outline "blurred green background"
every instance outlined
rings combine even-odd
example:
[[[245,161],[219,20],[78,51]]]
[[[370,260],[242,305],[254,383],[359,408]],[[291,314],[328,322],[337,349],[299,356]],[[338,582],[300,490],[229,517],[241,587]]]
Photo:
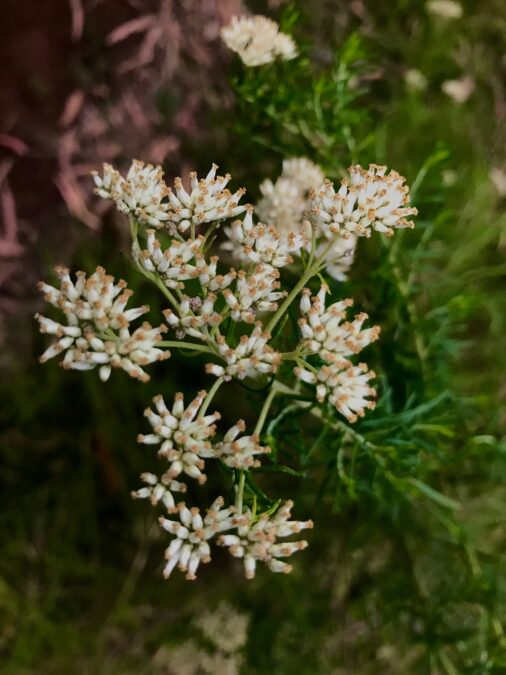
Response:
[[[7,0],[3,40],[1,164],[3,223],[0,284],[0,465],[0,671],[4,673],[161,674],[223,673],[328,674],[503,673],[506,669],[504,558],[506,492],[504,488],[506,249],[506,5],[500,0],[460,3],[461,17],[446,17],[423,0],[278,2],[250,2],[247,8],[276,17],[301,46],[302,57],[294,63],[247,73],[219,44],[219,26],[244,8],[239,2],[122,1],[23,3]],[[336,464],[335,439],[320,438],[320,462],[307,470],[304,478],[286,475],[272,479],[281,495],[293,497],[316,522],[308,550],[298,556],[291,576],[259,572],[253,582],[244,581],[240,567],[220,552],[192,585],[175,575],[166,583],[161,577],[164,542],[148,505],[130,500],[140,474],[156,461],[134,438],[145,429],[142,412],[154,394],[206,387],[201,361],[170,360],[143,386],[119,371],[104,385],[94,373],[67,373],[52,362],[43,367],[36,362],[44,344],[30,318],[39,305],[33,289],[37,277],[49,278],[56,262],[91,271],[98,264],[126,279],[156,314],[156,298],[128,268],[128,240],[122,221],[93,201],[86,173],[106,159],[124,166],[132,156],[163,163],[169,176],[216,162],[256,199],[260,179],[278,176],[283,156],[310,156],[334,179],[350,162],[382,161],[407,176],[420,212],[415,232],[398,233],[390,244],[377,239],[360,243],[357,262],[342,293],[352,293],[383,329],[373,365],[382,374],[379,410],[358,428],[364,440],[339,438],[339,447],[358,447],[354,478],[349,478],[350,460]],[[253,416],[259,399],[240,387],[217,401],[226,421]],[[290,416],[280,421],[281,449],[289,459],[298,453],[293,433],[307,443],[316,430]],[[240,625],[245,629],[237,649],[224,650],[218,636]],[[145,42],[154,25],[164,28],[151,53]],[[386,452],[386,467],[378,465],[374,447]],[[213,482],[202,491],[202,504],[215,492]]]

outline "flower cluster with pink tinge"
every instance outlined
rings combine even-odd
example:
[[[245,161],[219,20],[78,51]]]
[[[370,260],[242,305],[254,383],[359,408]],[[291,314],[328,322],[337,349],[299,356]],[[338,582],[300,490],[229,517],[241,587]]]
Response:
[[[113,367],[124,369],[129,375],[142,381],[149,381],[149,375],[143,370],[144,366],[169,357],[171,352],[157,348],[163,334],[168,329],[164,325],[154,329],[149,323],[144,323],[132,332],[129,324],[150,310],[147,306],[126,309],[127,302],[132,294],[123,280],[117,282],[100,267],[88,278],[84,272],[77,272],[75,283],[71,278],[68,269],[59,267],[55,270],[60,282],[59,289],[43,282],[38,287],[44,294],[44,299],[64,314],[66,323],[62,324],[40,314],[36,315],[41,332],[55,336],[55,340],[40,357],[40,361],[44,362],[60,354],[65,353],[61,365],[65,368],[83,371],[99,367],[100,378],[104,381],[108,379]]]
[[[258,456],[268,454],[271,448],[260,445],[258,434],[243,435],[247,425],[240,419],[223,436],[221,441],[212,443],[220,413],[206,415],[204,404],[207,394],[203,391],[185,408],[183,394],[177,394],[170,411],[160,395],[154,398],[156,412],[148,408],[145,413],[154,433],[139,436],[139,442],[159,446],[158,455],[167,465],[161,477],[151,473],[143,473],[140,478],[146,485],[131,494],[136,498],[149,500],[152,505],[163,504],[170,517],[178,513],[179,521],[169,517],[160,517],[160,525],[175,537],[166,551],[167,562],[163,574],[168,577],[176,565],[186,573],[186,579],[194,579],[199,564],[210,560],[211,552],[209,541],[221,532],[233,530],[238,534],[219,539],[219,544],[229,546],[232,555],[245,558],[246,577],[252,578],[257,560],[266,562],[272,571],[290,571],[290,567],[278,560],[306,546],[306,542],[276,544],[276,538],[289,536],[313,524],[289,521],[291,503],[286,503],[273,517],[263,514],[255,519],[250,512],[238,515],[234,506],[223,508],[224,502],[221,497],[216,500],[203,519],[198,508],[189,508],[183,503],[176,504],[173,492],[186,492],[187,485],[176,480],[185,474],[203,484],[206,480],[205,459],[215,459],[234,469],[247,470],[260,465]]]
[[[125,179],[109,164],[103,164],[103,176],[93,172],[97,195],[105,199],[112,200],[120,212],[133,217],[141,224],[158,228],[167,226],[174,231],[185,232],[192,226],[196,226],[233,217],[243,212],[246,207],[238,204],[245,191],[242,187],[233,194],[226,187],[232,176],[216,176],[218,166],[214,163],[205,178],[198,179],[196,172],[192,172],[189,177],[190,187],[189,193],[184,187],[181,178],[175,178],[173,189],[167,186],[163,179],[164,172],[161,168],[134,159]]]
[[[305,358],[317,353],[323,363],[315,367],[307,361],[300,360],[300,364],[293,371],[300,381],[316,386],[316,398],[320,403],[327,399],[343,415],[351,422],[364,415],[366,409],[374,408],[375,389],[368,384],[376,375],[362,363],[356,366],[350,361],[350,357],[357,354],[379,337],[380,330],[378,326],[362,329],[363,324],[368,317],[363,312],[356,315],[352,321],[346,320],[347,309],[354,303],[351,299],[342,300],[325,307],[325,301],[328,290],[327,286],[322,286],[318,294],[311,299],[308,288],[303,291],[300,305],[302,316],[299,321],[302,338],[301,348]]]
[[[305,529],[314,527],[312,521],[296,521],[290,520],[293,502],[287,501],[272,515],[265,513],[255,518],[250,511],[238,515],[234,506],[224,507],[224,498],[218,497],[203,517],[197,507],[189,508],[181,501],[170,513],[177,515],[178,519],[161,516],[159,520],[160,526],[172,535],[173,539],[165,552],[166,563],[163,573],[167,579],[176,566],[185,573],[188,580],[195,580],[199,564],[211,562],[211,541],[216,538],[218,545],[228,548],[232,556],[243,558],[246,579],[254,579],[257,562],[264,562],[272,572],[290,573],[292,566],[281,560],[308,546],[305,540],[278,542],[278,539],[292,536]],[[220,534],[231,531],[234,533]]]
[[[347,238],[351,236],[370,237],[372,229],[392,236],[395,229],[415,227],[413,222],[406,219],[410,216],[417,214],[417,209],[409,206],[409,190],[405,184],[405,178],[395,171],[390,171],[387,175],[387,167],[371,164],[367,170],[357,165],[348,168],[349,176],[342,181],[337,193],[332,182],[326,179],[318,190],[311,190],[308,217],[315,229],[328,240],[333,240],[336,236]]]
[[[379,337],[379,326],[366,327],[367,316],[363,311],[348,317],[352,299],[338,299],[326,306],[330,289],[323,280],[315,296],[307,287],[300,294],[299,338],[292,341],[291,351],[280,351],[284,338],[294,337],[282,324],[302,285],[325,274],[338,281],[347,277],[359,237],[368,237],[373,230],[391,235],[395,229],[413,226],[406,218],[417,211],[409,205],[409,191],[400,175],[381,166],[353,167],[337,192],[317,165],[305,157],[284,160],[281,175],[274,183],[267,178],[260,187],[262,196],[256,208],[263,222],[256,221],[254,206],[239,204],[245,190],[229,191],[230,176],[218,177],[215,164],[203,179],[191,172],[186,189],[179,177],[170,189],[163,180],[163,169],[135,160],[125,178],[111,166],[104,165],[103,176],[94,175],[97,195],[113,201],[120,212],[130,217],[132,254],[137,270],[163,293],[165,324],[154,329],[148,322],[134,329],[130,325],[150,310],[147,306],[126,309],[132,291],[99,268],[90,276],[78,271],[73,280],[67,269],[56,268],[60,288],[40,283],[45,299],[64,316],[63,322],[37,314],[41,331],[55,337],[41,357],[42,362],[63,353],[62,366],[76,370],[98,369],[101,380],[108,379],[114,366],[145,382],[149,377],[143,368],[170,355],[167,347],[205,354],[205,371],[216,378],[209,393],[201,391],[186,404],[183,393],[177,393],[169,406],[159,394],[145,413],[151,430],[138,436],[139,443],[156,448],[161,470],[141,473],[142,484],[132,495],[166,511],[159,525],[173,537],[166,551],[165,577],[177,566],[194,580],[200,565],[210,561],[213,542],[228,549],[233,557],[242,558],[247,579],[254,577],[258,561],[274,572],[289,572],[292,568],[284,559],[307,546],[307,541],[278,541],[312,527],[312,521],[290,521],[292,502],[281,504],[255,496],[249,487],[253,473],[272,450],[262,443],[261,434],[276,389],[271,389],[253,432],[248,432],[244,420],[238,420],[227,430],[220,430],[220,412],[207,412],[219,387],[232,379],[261,381],[290,379],[292,389],[279,380],[274,386],[298,396],[305,385],[311,386],[313,402],[329,403],[352,424],[375,405],[376,392],[370,382],[376,375],[355,357]],[[223,473],[233,477],[236,494],[235,505],[227,506],[220,496],[204,514],[178,500],[188,489],[187,482],[205,484],[210,464],[220,463]],[[284,280],[303,276],[293,290]],[[229,267],[224,256],[233,258],[235,267]],[[225,240],[213,248],[216,235]],[[172,341],[162,336],[166,332],[172,333]]]

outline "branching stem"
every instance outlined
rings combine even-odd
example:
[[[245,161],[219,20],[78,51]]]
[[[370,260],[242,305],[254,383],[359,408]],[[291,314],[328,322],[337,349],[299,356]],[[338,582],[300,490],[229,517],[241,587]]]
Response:
[[[218,377],[214,383],[203,402],[197,417],[197,419],[201,419],[205,414],[216,393],[224,381],[224,377]]]

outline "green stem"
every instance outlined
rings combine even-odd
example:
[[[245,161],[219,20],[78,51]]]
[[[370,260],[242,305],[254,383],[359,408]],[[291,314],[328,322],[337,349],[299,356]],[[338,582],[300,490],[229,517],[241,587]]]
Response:
[[[284,301],[270,320],[266,327],[267,332],[271,333],[288,308],[296,297],[304,287],[309,280],[313,277],[316,272],[313,266],[310,266],[305,272],[296,285],[292,289]]]
[[[256,425],[254,430],[254,434],[258,435],[260,434],[266,419],[269,410],[273,400],[279,390],[274,386],[273,386],[264,402]]]
[[[264,402],[256,425],[253,433],[256,435],[260,434],[266,419],[271,405],[274,398],[279,391],[274,384]],[[245,471],[241,469],[236,496],[236,507],[238,515],[242,514],[243,499],[245,482]]]
[[[145,269],[138,260],[138,256],[140,256],[141,249],[138,239],[138,233],[139,227],[137,221],[131,216],[129,216],[130,229],[132,240],[132,250],[134,263],[139,272],[157,286],[159,289],[177,310],[179,311],[180,305],[169,290],[158,277]]]
[[[224,381],[224,377],[219,377],[214,383],[203,402],[197,417],[197,419],[201,419],[205,414],[210,404],[216,393]]]
[[[142,274],[152,281],[172,304],[176,310],[180,311],[180,304],[161,280],[157,277],[142,269],[142,268],[139,264],[138,267]]]
[[[155,347],[164,347],[171,348],[184,349],[203,352],[210,353],[214,353],[210,348],[205,345],[201,345],[196,343],[185,342],[183,341],[176,340],[172,341],[162,341],[157,343]]]

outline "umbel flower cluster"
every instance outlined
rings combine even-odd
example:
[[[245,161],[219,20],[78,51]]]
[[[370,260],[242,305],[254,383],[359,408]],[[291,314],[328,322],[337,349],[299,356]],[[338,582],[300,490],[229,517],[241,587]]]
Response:
[[[227,47],[238,54],[245,65],[251,67],[267,64],[277,59],[290,60],[297,56],[297,48],[291,36],[280,31],[277,23],[264,16],[257,15],[250,17],[233,17],[231,23],[222,29],[221,36]]]
[[[98,367],[101,379],[107,379],[115,366],[144,382],[149,376],[143,368],[170,355],[168,348],[202,352],[209,358],[205,371],[216,379],[208,392],[200,391],[187,405],[181,392],[169,404],[159,394],[145,413],[151,430],[138,436],[139,443],[155,446],[162,465],[159,475],[144,472],[141,477],[144,484],[132,496],[163,505],[167,513],[159,523],[173,538],[166,551],[165,577],[177,566],[193,580],[200,564],[210,561],[213,541],[244,561],[246,578],[253,577],[259,560],[275,572],[288,572],[292,567],[282,560],[307,546],[306,541],[278,541],[313,526],[311,521],[290,521],[291,501],[257,514],[255,500],[243,509],[246,473],[268,459],[270,448],[261,444],[261,431],[279,383],[286,388],[277,376],[280,365],[293,363],[291,389],[306,385],[320,404],[327,401],[351,423],[375,405],[374,373],[355,357],[379,336],[379,327],[365,327],[367,316],[363,311],[350,316],[351,298],[328,303],[329,288],[324,282],[314,296],[306,285],[322,273],[342,279],[353,258],[344,246],[377,231],[390,235],[397,229],[413,226],[406,218],[417,212],[408,205],[409,194],[402,177],[379,166],[352,167],[338,190],[308,158],[285,160],[280,178],[274,183],[267,179],[261,186],[262,198],[257,208],[240,203],[244,190],[228,191],[229,176],[218,176],[214,165],[204,179],[191,173],[187,189],[177,177],[173,190],[165,184],[162,170],[135,160],[125,178],[106,164],[102,176],[95,174],[96,191],[129,217],[132,236],[132,257],[138,269],[162,292],[167,305],[163,313],[165,323],[155,329],[145,323],[133,331],[129,325],[148,311],[149,307],[126,309],[131,292],[100,268],[88,277],[80,271],[73,280],[66,269],[56,268],[60,288],[41,283],[46,300],[63,313],[63,322],[37,315],[42,331],[56,337],[41,357],[42,362],[61,354],[63,367],[86,371]],[[231,379],[273,382],[255,429],[248,432],[244,420],[238,420],[229,430],[218,434],[219,411],[208,412],[218,388]],[[220,496],[203,516],[176,497],[188,490],[187,481],[206,482],[207,461],[217,461],[232,469],[236,488],[236,503],[226,505]],[[273,332],[297,298],[300,310],[298,343],[286,349],[283,335],[273,339]],[[224,240],[210,252],[209,244],[222,222]],[[298,280],[294,285],[288,273],[293,270]],[[174,340],[163,340],[166,332],[172,332]],[[266,222],[256,221],[256,210]],[[225,263],[231,256],[234,266]],[[280,274],[286,268],[286,281]]]
[[[259,500],[252,471],[270,462],[271,451],[261,434],[276,396],[287,394],[312,399],[322,415],[333,414],[353,423],[375,405],[374,373],[358,357],[379,335],[379,327],[368,326],[365,312],[352,313],[352,299],[329,298],[330,288],[323,276],[341,280],[349,273],[358,239],[378,233],[390,236],[399,228],[412,227],[408,188],[400,174],[378,165],[352,166],[338,186],[325,178],[322,169],[307,158],[285,159],[277,181],[266,180],[260,185],[261,198],[256,207],[243,202],[244,189],[230,190],[231,175],[219,176],[215,164],[203,178],[192,172],[185,181],[177,177],[169,187],[160,168],[135,160],[125,177],[109,164],[93,176],[97,194],[110,202],[129,220],[133,266],[160,292],[164,303],[160,326],[130,326],[150,310],[147,306],[126,309],[131,293],[124,281],[116,281],[100,267],[90,275],[57,268],[58,287],[40,283],[45,299],[60,313],[57,319],[36,315],[42,331],[55,337],[40,361],[60,356],[62,367],[78,370],[98,369],[99,378],[106,381],[115,367],[144,382],[148,379],[147,366],[170,357],[170,349],[204,357],[205,373],[211,378],[208,391],[178,393],[170,402],[160,393],[145,412],[147,427],[137,440],[156,449],[161,470],[142,474],[142,485],[131,494],[165,510],[158,523],[172,537],[166,550],[165,577],[177,567],[194,580],[201,564],[211,561],[214,545],[224,546],[233,557],[242,558],[247,579],[254,577],[259,561],[275,573],[292,570],[285,559],[308,545],[296,535],[313,525],[311,520],[291,520],[292,501]],[[251,428],[239,419],[228,429],[222,429],[213,402],[219,388],[232,381],[265,392],[257,421]],[[235,499],[218,496],[205,513],[179,499],[205,481],[213,463],[221,463],[235,490]],[[228,44],[239,37],[253,19],[235,21],[225,35]],[[299,310],[298,336],[285,323],[289,310]],[[255,41],[246,41],[241,49],[250,51]]]

